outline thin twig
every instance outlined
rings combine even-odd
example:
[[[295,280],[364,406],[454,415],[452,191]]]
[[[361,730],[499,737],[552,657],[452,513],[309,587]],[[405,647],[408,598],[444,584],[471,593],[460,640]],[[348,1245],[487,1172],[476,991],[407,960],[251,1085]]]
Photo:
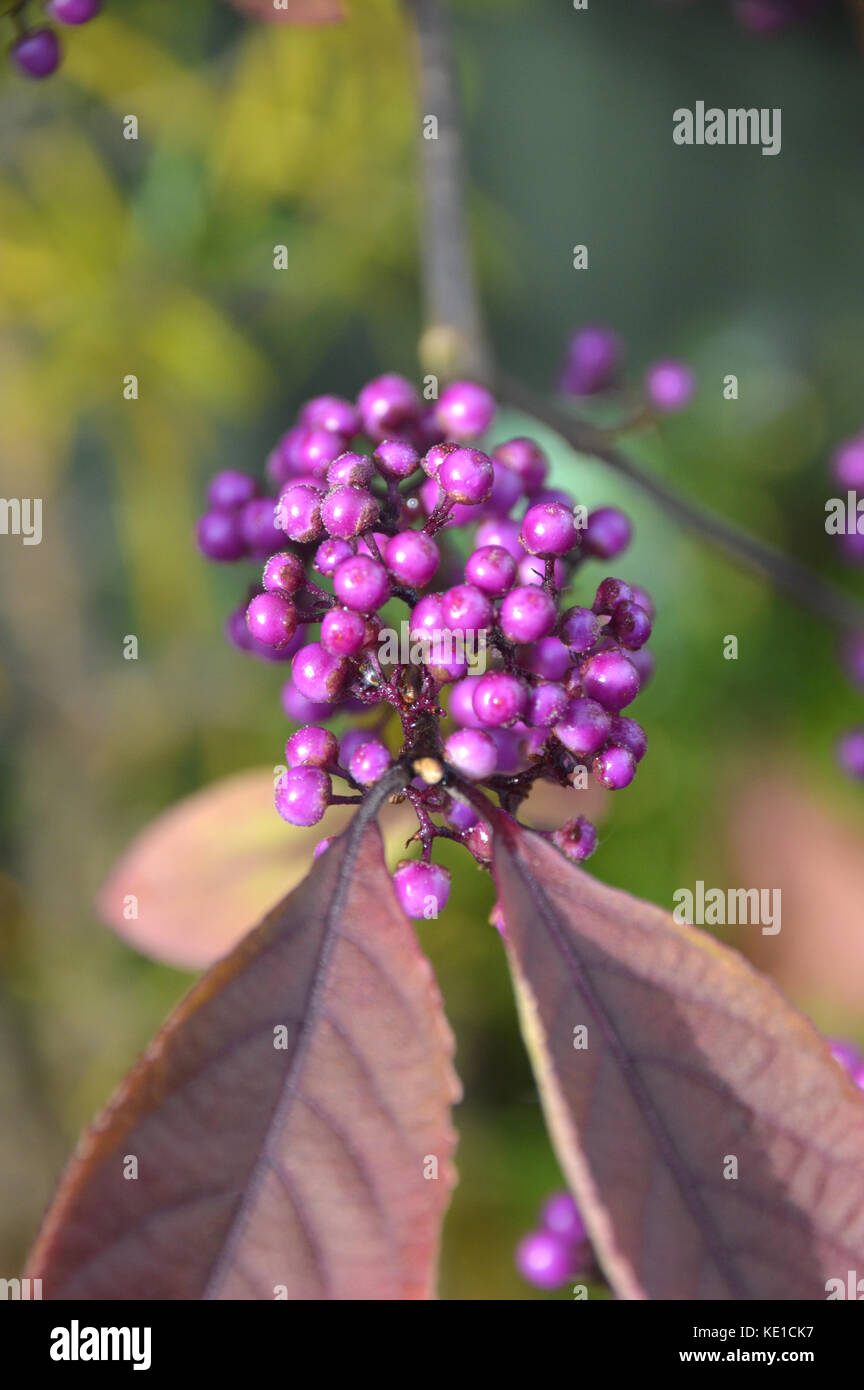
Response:
[[[669,485],[643,470],[593,426],[509,378],[502,378],[497,385],[501,399],[548,426],[580,452],[598,459],[632,482],[659,504],[663,511],[705,537],[736,561],[769,580],[819,617],[841,629],[864,630],[864,607],[851,596],[780,551],[681,495]]]
[[[421,344],[421,356],[429,369],[450,377],[466,374],[485,381],[491,374],[491,362],[473,267],[466,207],[466,191],[460,98],[447,10],[440,0],[405,0],[414,20],[419,53],[421,120],[420,140],[424,187],[422,225],[423,278],[427,325]]]

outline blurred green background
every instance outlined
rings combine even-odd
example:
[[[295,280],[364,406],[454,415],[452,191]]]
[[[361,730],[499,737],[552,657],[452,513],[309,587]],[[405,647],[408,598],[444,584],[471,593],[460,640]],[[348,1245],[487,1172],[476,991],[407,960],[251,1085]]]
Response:
[[[279,706],[280,669],[229,650],[220,631],[248,576],[203,565],[191,539],[207,477],[227,465],[257,470],[305,396],[324,390],[350,395],[380,369],[419,374],[416,158],[411,49],[394,0],[354,0],[347,26],[310,31],[254,25],[213,0],[115,0],[96,24],[71,35],[62,74],[41,85],[0,77],[0,493],[45,499],[41,546],[0,537],[3,870],[0,880],[0,1275],[16,1271],[73,1140],[186,987],[189,976],[139,957],[99,924],[91,904],[102,879],[135,832],[178,798],[230,772],[280,762],[287,728]],[[863,427],[864,287],[862,281],[864,62],[839,8],[819,23],[766,43],[740,32],[721,3],[669,8],[651,0],[608,0],[577,13],[563,0],[461,0],[453,6],[465,89],[478,265],[498,354],[504,366],[542,389],[556,377],[567,332],[584,320],[608,321],[625,337],[634,380],[652,358],[675,353],[693,361],[701,383],[694,408],[631,446],[652,470],[864,596],[861,578],[837,566],[824,530],[827,456],[836,440]],[[843,865],[799,851],[816,885],[844,884],[851,933],[860,922],[863,798],[833,770],[832,739],[864,710],[837,667],[834,634],[676,528],[610,474],[543,437],[554,451],[556,473],[586,502],[623,501],[635,519],[638,540],[618,570],[655,593],[657,677],[637,706],[652,746],[638,781],[610,809],[592,872],[666,906],[679,885],[741,883],[735,828],[742,796],[781,768],[803,797],[852,838]],[[536,1298],[512,1269],[513,1246],[558,1178],[518,1033],[486,879],[444,848],[457,882],[446,917],[420,927],[447,999],[466,1096],[459,1112],[461,1180],[445,1231],[442,1295],[454,1299]],[[768,159],[752,148],[681,149],[671,142],[671,111],[696,103],[783,108],[782,154]],[[855,998],[796,992],[821,1026],[863,1036]],[[572,270],[573,244],[589,245],[590,269]],[[721,397],[727,371],[740,376],[739,402]],[[722,660],[724,635],[739,636],[739,661]],[[122,660],[124,635],[138,635],[140,659]],[[273,270],[273,245],[288,245],[289,270]],[[139,376],[139,400],[122,399],[126,374]],[[123,139],[123,117],[138,116],[140,139]],[[768,815],[753,838],[770,843],[777,829]]]

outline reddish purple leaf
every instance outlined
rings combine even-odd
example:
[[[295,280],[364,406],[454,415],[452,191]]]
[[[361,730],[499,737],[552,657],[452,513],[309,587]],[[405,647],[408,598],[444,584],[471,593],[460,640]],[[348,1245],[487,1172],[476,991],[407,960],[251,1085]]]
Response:
[[[314,25],[342,21],[345,16],[343,5],[337,0],[278,0],[278,4],[271,0],[227,0],[236,8],[253,17],[270,22]]]
[[[181,1004],[83,1142],[66,1175],[30,1259],[30,1276],[42,1278],[45,1297],[77,1299],[418,1299],[432,1296],[441,1220],[452,1187],[450,1105],[459,1095],[451,1064],[452,1043],[431,969],[395,899],[377,826],[356,821],[315,864],[310,874],[230,955],[213,967]],[[131,1158],[137,1162],[137,1178],[128,1178]]]
[[[606,1275],[621,1298],[824,1300],[827,1281],[864,1268],[864,1098],[833,1060],[817,1032],[740,956],[694,928],[677,925],[669,914],[591,879],[542,838],[503,817],[496,838],[495,871],[522,1020],[558,1155],[581,1207]],[[575,1031],[585,1025],[587,1048]]]

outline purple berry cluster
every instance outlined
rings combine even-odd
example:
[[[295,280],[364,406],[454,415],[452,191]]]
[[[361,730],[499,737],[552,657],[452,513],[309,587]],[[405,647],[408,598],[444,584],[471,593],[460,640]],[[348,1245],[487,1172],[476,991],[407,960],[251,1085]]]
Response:
[[[856,566],[864,565],[864,519],[859,517],[858,508],[864,496],[864,432],[841,442],[833,452],[830,462],[830,477],[843,496],[837,500],[846,516],[846,527],[834,536],[844,562]],[[850,728],[838,740],[836,752],[839,765],[851,777],[864,782],[864,723]],[[856,633],[847,638],[841,654],[841,663],[851,684],[858,689],[864,690],[864,633]]]
[[[551,1291],[563,1287],[571,1278],[589,1271],[593,1263],[592,1252],[586,1229],[577,1205],[569,1192],[561,1191],[550,1196],[541,1207],[537,1228],[521,1240],[515,1254],[516,1267],[525,1280],[538,1288]]]
[[[56,31],[50,24],[35,22],[31,25],[27,18],[30,8],[26,0],[21,0],[8,12],[15,28],[15,36],[9,51],[10,61],[23,76],[38,80],[51,76],[60,65],[62,54],[60,40]],[[45,8],[50,19],[63,26],[77,26],[87,23],[96,17],[102,8],[102,0],[49,0]]]
[[[228,637],[239,648],[292,665],[283,693],[283,711],[300,729],[287,740],[286,769],[276,786],[276,809],[289,824],[318,824],[329,804],[362,799],[395,765],[406,774],[397,798],[410,801],[417,815],[421,859],[401,862],[393,878],[400,903],[411,917],[435,916],[448,901],[449,873],[432,859],[435,838],[459,840],[482,866],[491,858],[491,830],[482,813],[490,791],[513,813],[538,779],[582,788],[590,775],[610,791],[629,786],[646,751],[645,732],[627,711],[651,673],[652,600],[644,590],[609,575],[591,586],[587,604],[573,603],[570,591],[586,561],[615,562],[632,539],[628,517],[613,507],[588,510],[547,482],[548,460],[535,441],[519,436],[482,451],[476,442],[492,425],[497,402],[482,384],[457,380],[427,406],[405,378],[389,373],[366,384],[354,402],[332,395],[310,399],[267,459],[267,484],[233,468],[213,478],[198,529],[199,549],[217,563],[250,560],[262,566],[260,579],[227,622]],[[551,837],[577,863],[594,852],[597,831],[584,817],[574,817]],[[334,794],[334,778],[347,784],[347,795]],[[340,738],[325,723],[339,718]]]
[[[559,379],[559,390],[566,396],[583,397],[594,396],[619,389],[624,358],[624,346],[618,335],[608,326],[600,324],[586,324],[576,330],[569,339],[565,360]],[[696,392],[696,378],[691,368],[679,359],[665,358],[650,364],[645,371],[642,386],[644,411],[660,415],[677,413],[689,404]]]

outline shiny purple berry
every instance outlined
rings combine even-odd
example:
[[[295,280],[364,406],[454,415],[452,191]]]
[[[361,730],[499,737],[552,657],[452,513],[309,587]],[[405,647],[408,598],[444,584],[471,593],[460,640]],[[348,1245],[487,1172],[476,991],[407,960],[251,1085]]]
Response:
[[[343,485],[364,486],[370,482],[374,471],[370,460],[364,455],[353,452],[347,452],[339,455],[328,467],[326,477],[328,484],[332,487]]]
[[[575,1245],[579,1244],[587,1239],[587,1230],[576,1203],[570,1192],[562,1191],[551,1195],[543,1205],[540,1216],[541,1227],[556,1234]]]
[[[522,522],[520,538],[525,549],[532,555],[543,557],[563,556],[575,547],[579,538],[572,511],[558,501],[534,505],[527,510]]]
[[[247,622],[250,632],[257,641],[268,647],[279,648],[287,646],[296,631],[297,625],[297,612],[292,602],[281,594],[270,592],[254,596],[247,609]]]
[[[503,595],[510,589],[516,576],[517,565],[512,555],[500,545],[485,545],[474,551],[469,557],[465,566],[466,580],[475,587],[491,597],[498,597]]]
[[[11,58],[21,73],[29,78],[40,79],[50,76],[57,68],[60,62],[61,54],[60,43],[54,31],[46,26],[26,32],[14,42],[10,51]]]
[[[290,736],[286,744],[286,761],[289,767],[308,766],[326,769],[336,764],[339,752],[338,742],[334,734],[328,729],[314,725],[309,725],[300,729]]]
[[[433,578],[440,562],[440,553],[434,540],[423,531],[407,530],[389,538],[384,548],[383,557],[388,569],[397,581],[412,588],[423,588]]]
[[[374,460],[378,470],[383,477],[396,480],[405,479],[416,471],[420,464],[420,458],[418,452],[410,443],[397,440],[384,440],[377,445],[374,454]]]
[[[449,385],[440,396],[435,409],[435,419],[447,438],[463,442],[477,437],[489,429],[495,414],[496,405],[493,395],[483,386],[469,381],[458,381]]]
[[[492,453],[493,460],[514,473],[520,480],[524,491],[529,497],[536,493],[543,487],[549,468],[548,460],[542,449],[532,440],[522,437],[517,437],[496,446]]]
[[[831,472],[836,482],[844,489],[864,492],[864,434],[844,441],[834,452],[831,462]]]
[[[320,574],[331,576],[342,561],[351,557],[354,552],[350,544],[345,540],[329,538],[321,542],[315,553],[313,564],[314,569]]]
[[[535,643],[522,647],[518,655],[519,664],[521,668],[546,680],[556,682],[564,679],[572,664],[572,660],[566,646],[556,636],[548,636],[541,639]]]
[[[355,782],[362,786],[371,786],[379,780],[392,764],[391,756],[385,745],[378,740],[370,739],[359,745],[350,758],[348,769]]]
[[[454,586],[442,595],[442,612],[445,628],[451,632],[460,634],[482,631],[491,625],[493,617],[493,610],[489,599],[481,590],[468,583]]]
[[[489,735],[481,730],[470,728],[462,728],[450,735],[444,746],[444,755],[448,763],[457,771],[470,780],[481,781],[490,776],[496,768],[498,757],[498,750],[494,741]]]
[[[596,827],[582,815],[568,821],[551,835],[552,840],[565,855],[575,862],[582,862],[594,854],[598,840]],[[554,1215],[558,1225],[553,1225],[550,1229],[556,1229],[558,1234],[570,1239],[565,1230],[558,1230],[556,1226],[567,1226],[565,1212],[562,1210]],[[581,1240],[585,1236],[573,1235],[574,1242]],[[575,1233],[575,1221],[572,1225]]]
[[[516,643],[532,643],[550,634],[557,622],[557,607],[554,599],[544,589],[534,586],[513,588],[500,603],[499,625],[506,638]]]
[[[649,616],[638,604],[624,601],[617,606],[612,616],[610,627],[622,647],[635,651],[642,647],[651,636],[652,626]]]
[[[636,763],[641,761],[647,750],[647,737],[643,728],[638,722],[625,716],[616,715],[611,718],[609,739],[610,743],[621,745],[630,751]]]
[[[421,465],[425,473],[431,478],[437,479],[438,470],[443,460],[456,450],[459,446],[452,442],[442,442],[432,446],[421,460]]]
[[[334,592],[341,603],[346,607],[365,614],[372,614],[386,602],[390,595],[390,581],[386,570],[382,564],[367,555],[359,554],[341,562],[333,576]]]
[[[586,652],[592,648],[599,639],[601,628],[597,615],[589,609],[575,605],[563,614],[558,629],[560,640],[568,651],[578,654]]]
[[[359,535],[374,525],[379,513],[379,505],[372,493],[361,487],[350,485],[341,485],[331,488],[320,505],[320,519],[331,538],[349,539]]]
[[[282,774],[276,783],[275,802],[277,811],[284,820],[295,826],[310,827],[321,820],[329,804],[332,787],[330,776],[318,767],[296,766]]]
[[[617,713],[634,700],[640,689],[639,673],[633,663],[621,653],[613,649],[601,652],[587,659],[580,669],[581,684],[587,698],[596,700],[611,712]]]
[[[475,547],[480,550],[490,546],[500,547],[509,553],[517,563],[523,559],[525,553],[520,541],[520,524],[512,519],[495,517],[481,522],[477,529],[475,537]]]
[[[553,1232],[539,1231],[526,1236],[518,1245],[515,1255],[516,1268],[526,1281],[538,1288],[546,1290],[554,1290],[564,1285],[574,1272],[573,1252],[569,1243]]]
[[[269,557],[263,571],[262,582],[265,589],[272,593],[294,593],[305,580],[305,571],[303,563],[297,555],[289,552],[278,552]]]
[[[610,744],[596,755],[592,763],[592,772],[600,784],[608,790],[619,790],[625,788],[632,782],[636,772],[636,761],[629,749],[620,744]]]
[[[344,657],[353,657],[361,651],[366,642],[366,620],[361,614],[348,609],[334,607],[326,613],[321,623],[320,636],[321,644],[332,654]]]
[[[404,378],[395,374],[385,374],[369,382],[360,392],[357,403],[364,432],[376,443],[387,438],[401,435],[415,426],[420,417],[420,403],[413,386]]]
[[[286,488],[279,499],[277,511],[278,522],[285,534],[294,541],[303,543],[315,540],[321,535],[324,529],[321,514],[323,495],[321,490],[308,484],[297,483]]]
[[[496,670],[479,677],[473,693],[473,706],[475,714],[484,727],[503,728],[516,722],[523,714],[527,705],[528,687],[514,675]]]
[[[487,500],[490,495],[494,479],[492,460],[479,450],[468,448],[459,448],[448,454],[439,466],[437,477],[438,483],[447,497],[467,505],[476,505]]]
[[[554,733],[565,748],[579,758],[585,758],[593,755],[606,743],[610,730],[610,718],[606,709],[596,700],[583,697],[578,697],[570,700],[560,720],[554,727]]]
[[[238,512],[218,510],[206,513],[200,517],[197,526],[197,543],[200,551],[207,559],[218,562],[234,562],[244,557],[247,553],[241,518]]]
[[[614,559],[628,547],[632,538],[632,527],[627,516],[616,508],[604,507],[589,513],[583,533],[583,548],[585,553],[599,559]]]
[[[564,716],[569,703],[569,698],[563,685],[553,682],[544,682],[531,688],[527,710],[525,717],[527,723],[534,728],[548,729],[557,724]]]
[[[695,377],[691,368],[685,363],[670,358],[653,364],[646,372],[644,385],[648,401],[656,410],[666,413],[672,413],[680,410],[688,405],[695,392]]]
[[[474,710],[473,701],[474,692],[479,681],[479,677],[470,676],[455,683],[449,693],[448,700],[448,710],[455,723],[461,727],[474,728],[480,728],[481,724]]]
[[[293,444],[292,455],[298,469],[309,474],[322,478],[326,475],[329,467],[344,451],[345,439],[341,436],[327,430],[317,429],[301,430]]]
[[[414,919],[435,918],[446,907],[450,891],[450,873],[444,866],[413,861],[403,861],[397,868],[393,876],[394,885],[399,903],[406,915]]]
[[[313,642],[300,649],[294,657],[292,664],[292,675],[295,686],[306,699],[315,703],[333,703],[338,700],[348,669],[348,664],[346,660],[331,653],[319,642]]]
[[[50,16],[57,21],[69,25],[77,25],[86,23],[93,19],[100,11],[102,7],[102,0],[50,0],[47,10]]]
[[[359,432],[360,426],[359,414],[351,402],[334,395],[323,395],[310,399],[303,407],[299,416],[299,424],[303,429],[317,431],[321,430],[340,435],[346,441],[352,438]]]

